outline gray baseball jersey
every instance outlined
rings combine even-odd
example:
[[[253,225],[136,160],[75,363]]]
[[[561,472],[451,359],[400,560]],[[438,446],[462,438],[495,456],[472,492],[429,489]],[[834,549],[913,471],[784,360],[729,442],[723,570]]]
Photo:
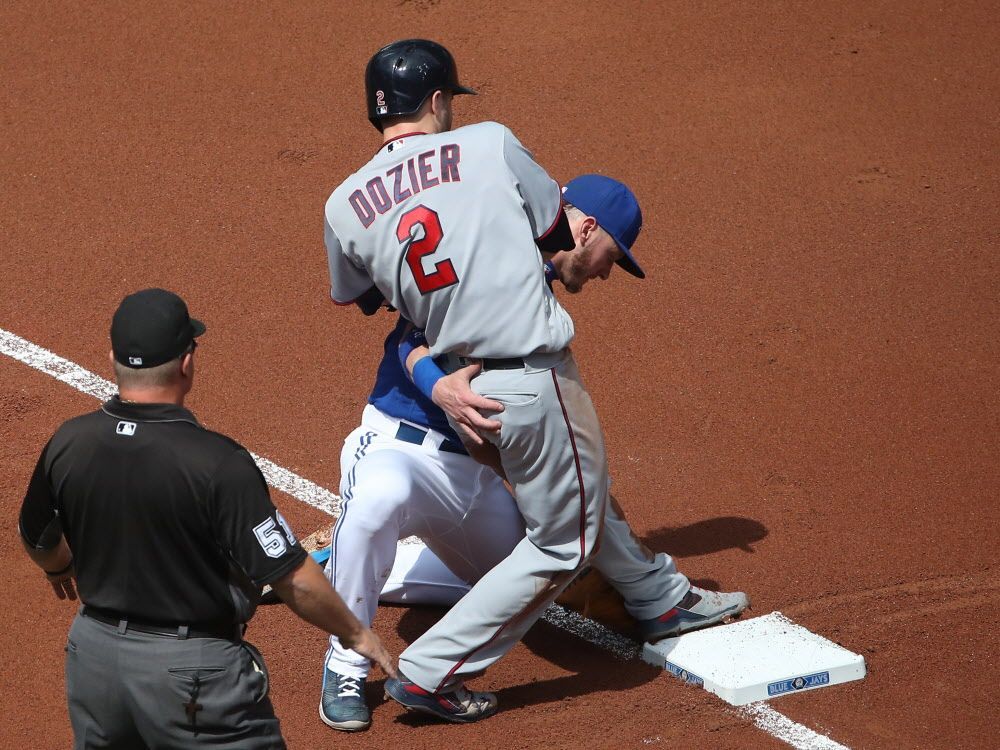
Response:
[[[387,142],[372,159],[335,190],[325,205],[325,236],[333,301],[348,305],[375,283],[386,298],[405,317],[424,329],[433,355],[449,352],[471,357],[514,357],[562,351],[574,337],[573,321],[545,283],[541,257],[534,242],[553,228],[561,210],[561,190],[506,126],[487,121],[438,134],[409,134]]]
[[[484,123],[439,134],[402,136],[386,143],[373,160],[334,191],[326,206],[326,240],[334,301],[348,303],[375,285],[402,315],[424,329],[433,354],[451,353],[476,358],[521,358],[524,366],[514,369],[486,369],[470,383],[477,393],[502,403],[500,434],[487,436],[498,448],[517,508],[525,522],[525,537],[442,618],[399,656],[400,671],[423,689],[438,692],[481,672],[510,649],[595,553],[608,499],[607,459],[599,421],[567,346],[573,337],[573,322],[546,285],[536,241],[554,227],[561,211],[561,190],[506,128],[496,123]]]

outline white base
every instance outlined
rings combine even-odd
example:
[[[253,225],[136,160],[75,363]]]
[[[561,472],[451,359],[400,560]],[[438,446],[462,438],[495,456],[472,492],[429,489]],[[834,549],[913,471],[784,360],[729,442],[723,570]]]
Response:
[[[697,631],[643,646],[642,660],[666,670],[689,683],[701,686],[735,706],[864,678],[866,672],[864,658],[794,623],[777,611],[768,615]]]

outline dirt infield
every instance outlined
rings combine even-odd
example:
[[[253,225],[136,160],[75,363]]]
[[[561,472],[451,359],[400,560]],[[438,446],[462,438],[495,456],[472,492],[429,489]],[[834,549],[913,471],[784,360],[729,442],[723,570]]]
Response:
[[[154,284],[178,290],[207,325],[191,407],[203,422],[324,487],[337,488],[340,443],[357,423],[391,320],[330,305],[320,211],[327,194],[380,144],[363,113],[362,70],[373,49],[398,37],[426,36],[447,44],[477,96],[456,101],[458,124],[492,118],[510,126],[560,181],[589,170],[614,175],[635,189],[647,220],[635,250],[649,277],[641,282],[620,273],[566,303],[578,325],[574,350],[605,427],[617,495],[649,546],[674,553],[693,580],[748,591],[758,615],[777,610],[867,658],[867,680],[774,701],[781,713],[851,748],[983,748],[996,746],[1000,519],[1000,352],[997,254],[1000,236],[1000,28],[995,3],[865,2],[561,3],[396,0],[366,4],[304,2],[281,8],[237,3],[5,4],[0,8],[1,326],[106,377],[110,314],[125,293]],[[652,745],[725,748],[784,746],[718,700],[640,664],[623,662],[544,623],[474,686],[499,690],[502,713],[476,726],[442,726],[404,716],[394,703],[376,704],[372,730],[350,738],[331,731],[316,717],[324,638],[281,606],[259,612],[248,634],[269,660],[275,703],[291,746],[620,748]],[[19,547],[16,512],[39,450],[60,421],[95,406],[94,400],[0,355],[0,441],[4,587],[11,592],[0,637],[0,746],[54,748],[70,744],[62,677],[63,642],[74,609],[56,599]],[[433,610],[387,608],[375,628],[397,652],[440,614]],[[274,498],[296,530],[310,532],[329,517],[282,494]]]

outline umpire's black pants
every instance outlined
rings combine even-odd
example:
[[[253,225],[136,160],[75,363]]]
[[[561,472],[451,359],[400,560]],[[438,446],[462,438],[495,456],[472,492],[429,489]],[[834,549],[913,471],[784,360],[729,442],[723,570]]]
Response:
[[[72,625],[66,648],[66,682],[70,717],[77,750],[96,748],[139,749],[193,748],[204,745],[227,750],[282,750],[286,747],[268,693],[268,678],[260,653],[247,642],[210,638],[178,638],[124,630],[78,613]]]

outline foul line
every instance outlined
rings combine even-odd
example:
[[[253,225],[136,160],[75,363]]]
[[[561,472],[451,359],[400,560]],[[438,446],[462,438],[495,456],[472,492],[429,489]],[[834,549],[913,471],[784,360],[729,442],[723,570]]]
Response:
[[[117,386],[82,367],[4,329],[0,329],[0,352],[7,355],[68,385],[103,402],[117,394]],[[256,454],[250,452],[270,486],[333,516],[339,513],[341,501],[338,496],[326,489]]]
[[[103,402],[117,393],[116,385],[88,370],[0,327],[0,352]],[[611,653],[622,660],[638,659],[641,644],[561,606],[553,605],[542,615],[545,621]],[[850,750],[844,746],[793,721],[763,702],[743,707],[739,713],[765,732],[799,750]],[[338,515],[341,505],[341,497],[263,457],[250,452],[270,486],[332,516]]]
[[[749,719],[760,729],[795,748],[800,748],[804,750],[850,750],[846,746],[793,721],[776,710],[764,701],[743,706],[738,712]]]

